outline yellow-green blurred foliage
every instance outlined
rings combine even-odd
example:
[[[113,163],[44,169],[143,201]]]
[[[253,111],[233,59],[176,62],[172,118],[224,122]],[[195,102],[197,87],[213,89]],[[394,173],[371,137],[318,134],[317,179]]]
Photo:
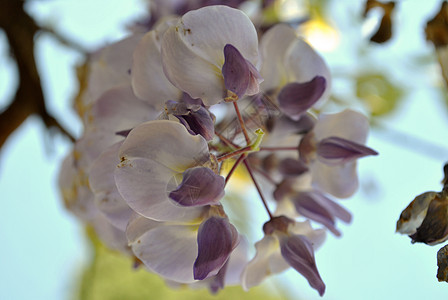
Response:
[[[187,287],[183,287],[175,289],[169,287],[165,283],[159,276],[149,273],[142,266],[136,270],[132,268],[134,262],[129,258],[115,251],[110,250],[102,244],[99,241],[94,235],[92,230],[88,230],[88,234],[92,242],[94,253],[90,266],[83,272],[78,293],[74,298],[81,300],[143,300],[161,299],[165,300],[176,299],[188,300],[197,299],[212,299],[217,300],[230,299],[234,300],[241,299],[250,299],[273,300],[284,299],[284,297],[277,295],[265,285],[260,286],[252,289],[248,292],[243,291],[241,287],[227,287],[216,295],[211,295],[207,289],[193,290]]]
[[[403,96],[403,92],[402,88],[394,84],[384,75],[380,73],[366,73],[359,75],[356,79],[356,96],[365,103],[373,116],[379,116],[393,112],[396,108]]]

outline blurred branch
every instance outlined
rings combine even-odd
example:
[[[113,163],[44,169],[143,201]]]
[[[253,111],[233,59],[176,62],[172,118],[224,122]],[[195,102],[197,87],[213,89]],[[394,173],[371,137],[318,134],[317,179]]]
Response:
[[[42,90],[40,77],[36,65],[34,53],[34,43],[36,35],[43,30],[51,33],[59,40],[65,44],[73,47],[74,44],[63,39],[63,38],[47,28],[44,29],[37,25],[33,19],[26,13],[23,7],[24,1],[0,0],[0,26],[6,34],[7,40],[9,44],[11,53],[16,62],[19,75],[19,84],[14,97],[10,105],[0,113],[0,149],[9,136],[31,115],[37,115],[49,130],[55,128],[74,142],[73,136],[48,112],[45,103],[45,98]]]

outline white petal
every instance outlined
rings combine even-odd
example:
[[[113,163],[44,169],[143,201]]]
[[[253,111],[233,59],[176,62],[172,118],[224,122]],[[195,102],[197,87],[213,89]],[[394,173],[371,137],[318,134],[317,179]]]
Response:
[[[123,199],[119,193],[115,184],[114,173],[116,166],[119,162],[118,155],[118,150],[121,145],[121,141],[111,146],[96,159],[91,168],[89,175],[89,183],[91,188],[95,195],[95,203],[99,210],[103,213],[110,223],[124,232],[131,216],[134,212]]]
[[[126,254],[131,254],[130,248],[128,247],[128,243],[126,237],[125,232],[117,228],[108,222],[108,221],[102,214],[98,214],[96,218],[91,222],[97,234],[102,242],[106,244],[110,248],[119,251]]]
[[[126,236],[130,245],[136,243],[138,239],[148,231],[164,224],[166,224],[165,223],[152,220],[144,217],[136,213],[134,213],[130,219],[130,220],[126,229]]]
[[[141,123],[147,121],[155,119],[159,113],[148,103],[142,101],[135,96],[130,85],[126,85],[124,86],[118,86],[111,89],[102,94],[100,98],[93,105],[91,114],[92,116],[93,122],[92,126],[94,126],[109,133],[114,133],[119,131],[131,129]]]
[[[159,221],[190,221],[199,217],[203,209],[201,208],[190,208],[177,206],[168,196],[168,184],[175,174],[172,170],[153,160],[138,158],[132,158],[122,161],[115,171],[115,179],[119,192],[130,207],[143,216]]]
[[[152,271],[167,279],[183,283],[190,283],[195,281],[193,278],[193,265],[198,253],[197,240],[197,226],[167,225],[162,225],[148,231],[144,234],[131,245],[136,256]]]
[[[162,55],[163,69],[167,77],[173,85],[189,94],[193,98],[201,98],[205,105],[213,105],[223,100],[224,96],[224,83],[220,67],[219,67],[199,56],[182,41],[177,27],[171,27],[164,35],[162,43]]]
[[[141,34],[136,34],[107,46],[95,53],[90,58],[88,90],[82,95],[83,103],[88,104],[94,102],[103,92],[115,86],[130,83],[131,78],[129,74],[132,64],[132,54],[138,42],[142,36]]]
[[[327,137],[334,136],[343,138],[360,144],[364,144],[366,140],[369,127],[368,119],[362,114],[352,110],[347,109],[339,113],[333,114],[321,115],[314,129],[315,136],[317,140],[321,140]]]
[[[222,101],[226,94],[221,71],[224,61],[224,48],[225,44],[231,44],[239,50],[243,57],[256,66],[258,61],[258,44],[256,30],[248,17],[240,11],[226,6],[208,6],[188,13],[184,15],[178,25],[167,30],[162,40],[162,57],[165,74],[174,85],[194,98],[201,98],[206,105],[212,105]]]
[[[276,252],[280,253],[279,243],[278,243],[277,239],[272,236],[264,236],[263,239],[255,244],[256,250],[256,254],[254,258],[248,263],[243,272],[242,277],[242,286],[244,290],[247,290],[254,286],[259,285],[270,273],[270,265],[269,265],[271,256]]]
[[[303,235],[307,237],[307,238],[311,243],[314,249],[315,250],[316,250],[322,246],[326,238],[326,230],[321,228],[317,229],[313,229],[309,220],[302,222],[296,222],[291,226],[287,229],[289,230],[291,234],[299,235]]]
[[[245,59],[249,60],[252,64],[256,66],[258,62],[258,39],[256,30],[249,17],[239,10],[227,6],[217,5],[204,7],[200,9],[188,12],[183,16],[179,25],[179,34],[184,43],[194,51],[199,56],[221,68],[224,61],[223,49],[226,44],[231,44],[238,49]]]
[[[178,100],[182,92],[172,85],[164,75],[163,70],[160,48],[160,42],[158,38],[157,32],[153,30],[147,33],[141,40],[137,46],[133,54],[132,79],[132,87],[137,97],[153,105],[158,110],[162,110],[167,100]]]
[[[329,166],[317,161],[311,165],[311,171],[313,180],[313,184],[317,186],[318,188],[339,198],[346,198],[352,196],[358,188],[358,179],[356,169],[356,161],[347,163],[343,165]]]
[[[192,136],[182,124],[166,120],[158,120],[152,121],[142,124],[131,131],[120,149],[119,156],[129,159],[133,157],[139,157],[149,159],[170,169],[178,173],[182,173],[188,168],[195,166],[199,166],[210,160],[209,156],[208,145],[205,139],[201,135]]]
[[[261,85],[262,89],[265,91],[275,88],[279,88],[288,82],[286,67],[284,64],[285,55],[288,48],[297,38],[295,31],[292,27],[284,24],[278,24],[267,31],[263,36],[260,42],[260,50],[263,62],[260,73],[264,80],[264,81]]]
[[[313,48],[300,38],[297,38],[294,43],[291,44],[286,54],[284,63],[287,69],[289,80],[291,82],[307,82],[311,80],[316,76],[323,76],[326,81],[326,86],[325,91],[318,102],[328,99],[331,91],[331,77],[330,72],[325,62],[322,58]]]
[[[238,246],[235,248],[229,258],[226,272],[224,281],[226,285],[234,285],[239,284],[241,280],[241,276],[244,268],[248,262],[248,241],[244,236],[240,235],[239,242]]]

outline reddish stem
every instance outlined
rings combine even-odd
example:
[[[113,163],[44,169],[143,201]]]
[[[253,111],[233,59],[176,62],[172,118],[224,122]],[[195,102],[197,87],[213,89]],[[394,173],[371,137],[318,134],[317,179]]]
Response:
[[[247,145],[250,145],[251,143],[249,136],[246,129],[245,124],[239,109],[237,103],[234,101],[233,103],[235,110],[236,113],[238,118],[239,123],[243,133],[246,140]]]
[[[271,220],[273,217],[273,216],[269,209],[266,201],[258,184],[254,177],[253,173],[249,164],[245,159],[243,162],[244,163],[249,174],[252,180],[253,181],[258,192],[265,208]]]
[[[218,160],[216,161],[221,162],[232,157],[242,154],[251,150],[252,150],[252,147],[250,146],[246,146],[248,147],[241,148],[237,150],[224,154],[216,159]]]
[[[297,151],[298,149],[297,145],[296,147],[260,147],[260,151]]]
[[[234,172],[238,166],[247,156],[247,155],[248,154],[244,153],[241,155],[240,156],[232,167],[225,179],[225,183],[226,185],[231,176]]]

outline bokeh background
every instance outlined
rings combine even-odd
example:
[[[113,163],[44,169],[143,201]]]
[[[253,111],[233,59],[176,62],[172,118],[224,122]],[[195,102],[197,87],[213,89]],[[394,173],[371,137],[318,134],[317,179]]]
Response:
[[[301,31],[326,59],[334,76],[333,102],[324,108],[328,112],[350,107],[371,116],[372,126],[368,146],[377,150],[381,155],[359,160],[360,191],[342,203],[354,214],[353,223],[347,226],[341,224],[342,238],[329,237],[326,243],[316,254],[317,264],[327,289],[323,299],[333,300],[382,299],[446,299],[448,295],[447,283],[437,281],[436,253],[439,248],[420,244],[411,245],[409,238],[395,233],[395,225],[400,213],[415,196],[426,191],[441,189],[442,169],[448,158],[448,104],[445,87],[433,46],[425,40],[424,29],[426,23],[440,9],[441,1],[399,1],[393,15],[393,35],[391,40],[382,44],[369,43],[369,37],[375,32],[382,11],[373,11],[363,19],[364,1],[279,1],[285,16],[310,13],[313,19],[301,27]],[[70,151],[71,141],[58,134],[48,134],[38,118],[30,117],[8,140],[0,151],[0,299],[203,299],[207,293],[168,292],[165,284],[153,276],[130,270],[128,261],[102,247],[82,224],[64,208],[57,186],[58,170],[65,155]],[[29,0],[25,7],[38,23],[51,26],[67,37],[91,51],[126,36],[126,25],[146,14],[146,3],[142,0],[102,0],[86,1],[64,0]],[[35,54],[49,110],[77,137],[82,133],[81,124],[70,106],[78,88],[75,67],[83,62],[82,54],[61,44],[49,34],[42,33],[36,40]],[[321,299],[295,271],[289,271],[276,276],[249,295],[236,290],[220,295],[220,299],[264,299],[317,299]],[[8,105],[18,83],[16,67],[10,57],[4,33],[0,31],[0,108]]]

